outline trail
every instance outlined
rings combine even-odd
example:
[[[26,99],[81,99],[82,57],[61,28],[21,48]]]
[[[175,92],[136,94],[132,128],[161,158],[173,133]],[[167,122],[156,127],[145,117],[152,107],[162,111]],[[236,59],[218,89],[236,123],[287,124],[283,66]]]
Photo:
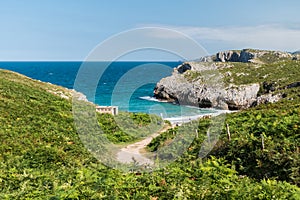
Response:
[[[165,124],[163,128],[147,137],[144,139],[135,143],[128,145],[127,146],[122,148],[117,154],[117,160],[122,163],[130,163],[134,162],[134,160],[140,164],[140,165],[153,164],[153,161],[146,157],[141,152],[152,140],[154,138],[171,128],[173,127],[171,125]]]

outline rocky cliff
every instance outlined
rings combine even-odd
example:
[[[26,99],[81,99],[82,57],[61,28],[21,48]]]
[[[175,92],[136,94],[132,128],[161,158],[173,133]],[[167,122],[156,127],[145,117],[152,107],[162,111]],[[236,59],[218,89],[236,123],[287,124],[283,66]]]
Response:
[[[213,56],[203,58],[198,61],[184,63],[175,68],[171,76],[161,79],[156,85],[154,92],[154,97],[161,100],[165,100],[182,105],[190,105],[202,108],[217,108],[222,109],[237,110],[246,108],[263,103],[280,101],[282,94],[274,91],[278,85],[276,81],[271,82],[267,77],[272,77],[272,67],[269,63],[276,63],[276,65],[281,62],[298,62],[293,55],[285,52],[252,50],[247,49],[240,51],[228,51],[220,52]],[[254,69],[250,73],[246,73],[250,68]],[[233,79],[240,79],[240,82]],[[246,80],[251,81],[243,81],[243,77]],[[238,66],[241,62],[242,67]],[[262,74],[265,70],[266,74]],[[244,67],[247,70],[243,71]]]
[[[234,110],[246,108],[252,105],[255,101],[260,87],[258,83],[237,86],[231,85],[226,87],[222,82],[223,74],[218,73],[216,65],[209,65],[193,62],[187,62],[174,69],[172,76],[164,78],[156,85],[154,92],[154,96],[159,99],[183,105],[190,105],[197,106],[201,108],[216,108]],[[196,76],[201,74],[202,74],[201,78],[190,79],[189,76]]]
[[[274,51],[259,50],[249,49],[244,49],[240,51],[236,50],[232,50],[219,52],[214,56],[213,56],[211,60],[218,62],[240,62],[247,63],[245,62],[257,63],[255,62],[261,63],[265,61],[265,62],[272,61],[272,59],[267,60],[269,59],[267,58],[274,58],[278,59],[287,58],[297,57],[292,54],[286,52]]]

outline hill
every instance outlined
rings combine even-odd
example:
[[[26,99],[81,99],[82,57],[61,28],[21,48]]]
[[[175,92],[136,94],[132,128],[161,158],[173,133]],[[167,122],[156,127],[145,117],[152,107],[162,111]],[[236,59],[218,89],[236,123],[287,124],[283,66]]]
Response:
[[[299,86],[300,68],[300,59],[291,54],[284,52],[256,50],[250,49],[246,49],[241,51],[232,51],[220,52],[215,55],[206,58],[201,61],[186,62],[176,68],[171,76],[162,79],[155,87],[154,96],[159,99],[167,100],[173,102],[205,108],[216,108],[234,110],[238,110],[248,108],[262,103],[271,102],[275,102],[283,98],[288,98],[289,93],[287,89]]]
[[[272,199],[299,199],[299,190],[297,175],[299,155],[295,153],[299,142],[299,105],[297,95],[299,91],[294,88],[294,100],[284,101],[273,106],[245,111],[229,117],[229,122],[232,134],[232,143],[228,143],[223,137],[218,146],[210,157],[202,160],[195,157],[193,151],[197,149],[197,140],[191,148],[191,152],[179,160],[164,168],[149,173],[136,171],[133,165],[133,173],[125,173],[107,167],[102,164],[85,148],[76,132],[73,121],[71,96],[72,91],[54,85],[43,83],[9,71],[0,70],[0,199],[171,199],[175,198],[182,199]],[[116,143],[133,141],[138,138],[131,138],[119,129],[110,115],[98,115],[99,124],[107,131],[101,134],[112,135],[110,140]],[[149,118],[146,114],[123,114],[134,119],[138,127],[146,125]],[[252,176],[253,173],[263,174],[272,163],[273,154],[278,162],[272,170],[277,170],[275,175],[271,174],[263,178]],[[259,154],[269,162],[257,162],[263,168],[257,168],[252,172],[248,162],[242,163],[244,157],[248,161],[255,160]],[[267,154],[260,154],[257,136],[259,132],[265,133]],[[200,139],[205,137],[205,121],[200,120],[199,125]],[[278,120],[268,124],[269,114]],[[276,135],[281,139],[281,143],[277,144],[277,139],[271,142]],[[287,170],[285,174],[278,170],[277,166]],[[273,128],[269,134],[268,129],[273,125],[279,128]],[[264,114],[267,109],[274,112]],[[275,176],[283,173],[283,177]],[[282,118],[277,118],[281,112]],[[262,122],[253,126],[257,121]],[[241,162],[238,158],[242,158]]]

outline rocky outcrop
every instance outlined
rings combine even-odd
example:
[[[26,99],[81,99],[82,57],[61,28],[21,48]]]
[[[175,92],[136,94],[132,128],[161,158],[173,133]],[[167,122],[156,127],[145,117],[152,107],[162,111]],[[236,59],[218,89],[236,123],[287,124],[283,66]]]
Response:
[[[246,49],[245,49],[241,51],[227,51],[219,52],[216,54],[216,58],[215,61],[224,62],[250,62],[254,59],[261,55],[264,52],[259,52],[260,55],[258,55],[258,53],[253,52]]]
[[[225,62],[240,62],[241,54],[239,52],[233,51],[225,51],[223,52],[218,52],[216,55],[216,61]],[[242,58],[245,59],[247,63],[248,62],[247,58]]]
[[[212,56],[207,56],[191,62],[185,62],[174,69],[172,76],[161,79],[156,85],[154,92],[154,96],[158,99],[183,105],[190,105],[202,108],[214,108],[236,110],[248,108],[259,104],[279,101],[282,98],[284,98],[284,92],[281,94],[274,94],[282,90],[300,86],[300,82],[294,82],[284,87],[276,80],[267,82],[263,80],[270,74],[261,75],[261,82],[241,85],[234,85],[240,83],[243,76],[249,80],[249,72],[230,70],[232,68],[241,66],[232,62],[253,63],[253,65],[241,65],[248,66],[253,70],[263,65],[281,61],[293,60],[297,54],[293,54],[285,52],[248,49],[240,50],[233,50],[220,52]],[[226,79],[226,85],[222,83]],[[257,81],[257,76],[253,78]]]
[[[292,57],[293,55],[292,59],[295,60],[300,60],[300,51],[296,51],[292,53]]]
[[[194,62],[189,62],[181,65],[174,69],[172,76],[161,79],[157,84],[154,90],[154,96],[158,99],[176,103],[182,105],[190,105],[202,108],[214,108],[236,110],[250,107],[256,100],[257,94],[259,90],[259,84],[255,83],[253,84],[237,86],[233,85],[226,87],[222,84],[222,75],[218,73],[216,66],[212,65],[209,66]],[[188,80],[187,75],[188,71],[183,72],[186,68],[190,72],[200,72],[204,75],[201,79],[196,79],[192,81]]]
[[[191,70],[192,69],[191,65],[187,63],[184,63],[178,67],[177,66],[177,70],[176,68],[177,72],[181,74],[187,71],[187,70]]]
[[[274,51],[252,50],[254,49],[244,49],[240,51],[237,51],[233,50],[218,52],[216,55],[214,61],[219,62],[242,62],[244,63],[249,62],[253,62],[255,63],[259,61],[259,58],[263,57],[265,55],[273,56],[277,58],[292,58],[297,57],[292,55],[292,54],[286,52]]]
[[[253,104],[252,106],[256,106],[260,104],[273,103],[277,102],[284,97],[283,96],[282,94],[273,94],[269,93],[271,94],[265,94],[258,97],[257,98],[257,99]]]
[[[251,106],[256,100],[258,92],[260,87],[258,83],[254,83],[254,84],[243,85],[231,87],[226,88],[225,99],[225,103],[227,104],[227,108],[230,110],[238,110],[247,108]]]

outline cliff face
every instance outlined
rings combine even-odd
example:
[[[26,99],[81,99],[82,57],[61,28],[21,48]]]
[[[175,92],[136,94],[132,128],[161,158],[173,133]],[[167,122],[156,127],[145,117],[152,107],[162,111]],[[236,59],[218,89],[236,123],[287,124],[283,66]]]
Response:
[[[164,78],[159,82],[157,84],[154,90],[154,96],[159,99],[164,100],[182,105],[191,105],[203,108],[214,108],[235,110],[250,107],[255,101],[260,87],[258,83],[237,86],[233,85],[226,88],[222,82],[222,74],[218,73],[215,65],[208,66],[193,62],[187,62],[174,69],[172,76]],[[193,76],[193,73],[202,73],[204,76],[198,79],[191,80],[187,77],[190,75]],[[216,73],[214,77],[212,75]]]
[[[275,90],[268,90],[268,83],[264,82],[263,78],[254,80],[244,84],[238,84],[231,80],[227,82],[228,77],[241,76],[245,75],[245,80],[249,79],[248,73],[241,71],[233,75],[232,69],[236,68],[235,64],[241,63],[247,65],[254,70],[253,72],[264,65],[269,66],[270,63],[284,60],[294,60],[293,54],[283,52],[251,50],[243,50],[241,51],[231,51],[219,52],[214,56],[202,58],[199,62],[186,62],[175,68],[171,76],[161,79],[157,84],[154,90],[154,96],[158,99],[165,100],[182,105],[190,105],[202,108],[214,108],[236,110],[247,108],[262,103],[271,102],[275,102],[281,99],[281,94],[275,94],[269,93]],[[266,89],[268,94],[259,94],[261,88]],[[269,74],[262,75],[261,73],[257,73],[263,77],[268,77]],[[271,83],[271,89],[275,87],[275,83]],[[243,79],[243,77],[238,78]]]

